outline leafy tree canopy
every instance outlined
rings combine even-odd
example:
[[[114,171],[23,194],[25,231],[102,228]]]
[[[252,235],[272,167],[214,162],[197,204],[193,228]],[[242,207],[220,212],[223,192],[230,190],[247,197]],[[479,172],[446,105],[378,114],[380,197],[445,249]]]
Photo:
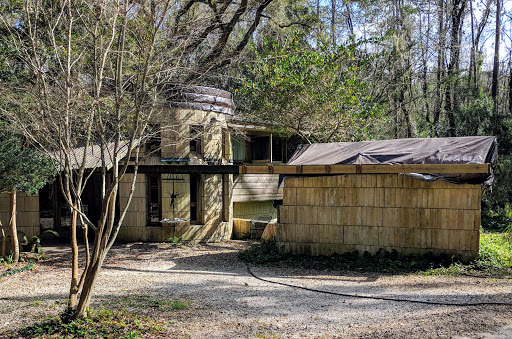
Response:
[[[381,116],[381,109],[370,96],[370,83],[365,80],[365,73],[371,61],[371,57],[361,55],[357,49],[361,42],[353,42],[349,44],[329,48],[324,45],[315,50],[310,47],[305,39],[294,35],[283,44],[279,44],[274,41],[267,41],[262,51],[256,53],[256,61],[245,65],[242,70],[240,83],[235,92],[240,94],[236,97],[248,114],[241,114],[245,119],[266,124],[282,133],[289,134],[298,134],[309,142],[355,141],[370,138],[372,126]]]
[[[25,147],[22,143],[22,139],[18,136],[0,129],[0,191],[21,191],[30,194],[35,194],[39,190],[48,182],[52,181],[57,173],[57,168],[55,162],[34,149]]]

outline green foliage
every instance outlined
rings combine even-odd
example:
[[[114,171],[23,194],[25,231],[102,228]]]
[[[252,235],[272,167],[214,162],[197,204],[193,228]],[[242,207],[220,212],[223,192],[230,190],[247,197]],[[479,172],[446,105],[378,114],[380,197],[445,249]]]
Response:
[[[239,257],[241,260],[255,264],[273,265],[280,264],[296,267],[318,269],[349,270],[353,270],[363,272],[383,272],[388,273],[411,272],[420,271],[434,267],[447,267],[454,262],[454,258],[447,256],[435,256],[431,253],[420,256],[411,255],[405,256],[401,256],[395,251],[389,252],[381,249],[374,256],[366,252],[362,255],[357,251],[340,254],[335,254],[331,256],[322,256],[314,257],[306,255],[295,255],[283,253],[279,251],[274,240],[270,240],[254,244],[245,251],[240,252]]]
[[[255,264],[264,264],[266,265],[283,261],[290,256],[279,251],[275,239],[271,238],[273,239],[268,240],[264,240],[260,242],[254,243],[247,249],[239,253],[239,258],[243,261]]]
[[[512,155],[506,155],[504,156],[500,156],[498,164],[494,171],[495,179],[491,190],[487,190],[484,194],[482,200],[482,223],[486,229],[502,230],[512,225],[512,209],[510,203],[512,200]]]
[[[31,260],[28,264],[23,267],[19,269],[13,270],[9,270],[0,275],[0,278],[6,277],[7,276],[14,275],[14,274],[30,270],[33,268],[34,263]],[[9,255],[7,259],[7,264],[11,264],[13,263],[12,258],[12,254],[9,258]]]
[[[19,334],[24,337],[34,338],[32,337],[51,338],[55,337],[76,338],[139,338],[143,336],[152,336],[159,337],[163,336],[160,326],[155,322],[148,319],[142,319],[135,315],[122,310],[111,310],[103,308],[97,311],[89,310],[89,317],[68,321],[66,313],[59,317],[54,317],[22,329]]]
[[[48,182],[52,181],[57,173],[56,163],[51,159],[45,156],[34,149],[25,147],[22,143],[22,139],[18,136],[12,134],[4,130],[0,130],[0,191],[21,191],[30,194],[35,194],[39,190]]]
[[[512,241],[509,233],[494,233],[482,232],[480,239],[480,254],[478,259],[474,263],[475,268],[486,270],[505,271],[510,274],[510,269],[512,265]]]
[[[322,256],[314,257],[306,255],[294,255],[280,252],[274,240],[260,242],[239,253],[239,258],[246,262],[262,265],[274,265],[283,264],[288,266],[305,268],[318,269],[346,270],[364,272],[399,273],[418,273],[424,275],[457,275],[465,273],[489,276],[511,276],[512,256],[512,237],[507,233],[494,233],[482,232],[480,239],[480,253],[479,258],[465,265],[456,256],[426,254],[401,256],[394,250],[390,252],[380,249],[374,256],[366,252],[361,255],[357,251],[329,256]]]
[[[234,92],[241,94],[236,97],[247,111],[243,118],[265,124],[284,134],[297,134],[311,142],[322,142],[365,139],[369,137],[369,126],[380,116],[380,108],[375,104],[370,96],[370,84],[363,80],[365,72],[372,59],[361,55],[356,48],[363,42],[356,42],[332,49],[325,47],[315,50],[311,49],[305,40],[295,35],[282,45],[268,39],[262,52],[256,53],[256,61],[246,65],[243,69],[239,86]]]
[[[479,97],[468,105],[463,106],[454,112],[456,123],[456,130],[455,132],[457,136],[492,135],[492,126],[493,104],[492,99],[482,93],[480,93]]]
[[[181,243],[182,239],[183,238],[179,237],[173,236],[175,237],[170,237],[165,240],[167,242],[169,242],[176,245],[180,243]]]

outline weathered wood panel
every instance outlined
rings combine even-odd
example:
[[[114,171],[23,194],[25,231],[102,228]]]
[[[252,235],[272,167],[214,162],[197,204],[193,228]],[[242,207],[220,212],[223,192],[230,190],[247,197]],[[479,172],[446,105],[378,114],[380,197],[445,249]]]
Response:
[[[424,182],[402,174],[349,174],[336,176],[289,178],[285,180],[283,204],[280,208],[280,217],[277,238],[283,249],[295,253],[330,254],[356,250],[374,253],[381,249],[390,250],[394,249],[403,254],[417,254],[430,252],[457,255],[466,260],[473,259],[478,255],[479,243],[481,189],[479,185],[460,185],[438,180],[434,182]]]
[[[283,196],[283,189],[278,187],[279,175],[261,174],[243,174],[245,175],[240,175],[234,180],[233,193],[233,202],[263,201],[272,200],[280,200]]]

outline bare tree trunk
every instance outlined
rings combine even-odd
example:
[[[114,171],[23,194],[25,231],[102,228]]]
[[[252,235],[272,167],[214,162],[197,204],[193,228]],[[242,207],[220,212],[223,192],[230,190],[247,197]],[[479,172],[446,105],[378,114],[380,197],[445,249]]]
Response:
[[[509,68],[508,87],[508,110],[511,111],[512,109],[512,58],[512,51],[510,51],[509,54],[509,60],[510,60],[509,64]]]
[[[444,76],[445,62],[445,43],[446,35],[444,23],[444,15],[445,7],[444,0],[439,0],[438,5],[438,36],[439,38],[437,52],[438,56],[437,61],[437,71],[436,78],[437,82],[436,91],[436,103],[434,111],[433,128],[433,135],[438,136],[439,134],[437,127],[441,115],[443,99],[442,80]]]
[[[9,193],[10,195],[10,207],[9,214],[10,216],[9,227],[11,239],[11,243],[12,259],[15,263],[19,261],[19,243],[17,235],[16,216],[16,208],[17,192],[13,191]]]
[[[318,26],[316,31],[317,39],[317,49],[319,49],[319,47],[321,44],[321,37],[322,25],[322,21],[320,18],[320,0],[317,0],[316,3],[316,12],[318,20]]]
[[[78,278],[79,265],[78,264],[79,255],[78,251],[77,232],[77,219],[78,215],[75,202],[75,208],[71,210],[71,235],[70,235],[72,254],[72,274],[70,287],[69,298],[69,307],[74,310],[75,310],[77,306],[78,294],[79,289],[78,286],[79,283]]]
[[[422,49],[421,55],[422,63],[422,92],[424,100],[425,110],[425,119],[428,124],[431,124],[430,109],[429,101],[428,96],[429,95],[428,90],[428,64],[427,55],[430,43],[430,1],[429,3],[427,13],[426,34],[426,38],[425,44]],[[421,34],[421,28],[424,24],[420,21],[420,36]]]
[[[333,48],[336,44],[336,29],[335,25],[336,13],[336,0],[331,0],[331,25],[332,43]]]
[[[354,36],[354,30],[353,26],[351,10],[349,4],[350,0],[345,0],[345,6],[346,10],[347,22],[350,32],[350,36]]]
[[[475,42],[474,23],[474,19],[473,8],[472,4],[473,0],[469,0],[470,7],[471,29],[471,36],[472,46],[470,54],[470,62],[468,78],[468,88],[472,88],[474,92],[476,88],[476,47]]]
[[[461,39],[463,22],[465,10],[466,0],[454,0],[452,5],[451,14],[450,54],[450,60],[447,71],[448,83],[446,88],[445,109],[449,124],[448,135],[452,137],[456,136],[456,128],[455,115],[454,111],[459,108],[459,94],[458,92],[459,76],[460,43]]]
[[[496,9],[496,19],[495,38],[495,42],[494,61],[492,77],[492,87],[491,94],[494,104],[494,114],[498,114],[498,94],[499,90],[498,86],[499,68],[499,52],[500,32],[501,0],[497,0]]]

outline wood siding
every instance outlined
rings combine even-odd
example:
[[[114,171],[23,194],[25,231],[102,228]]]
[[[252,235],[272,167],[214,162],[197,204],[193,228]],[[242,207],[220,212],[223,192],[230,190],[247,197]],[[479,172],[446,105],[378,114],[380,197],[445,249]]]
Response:
[[[443,181],[425,182],[400,174],[348,174],[335,176],[292,178],[286,179],[283,204],[280,208],[280,216],[277,238],[282,250],[294,253],[309,253],[313,255],[340,253],[354,251],[376,253],[380,248],[391,251],[393,248],[402,254],[420,254],[430,252],[437,254],[445,253],[459,256],[466,260],[473,259],[478,255],[479,245],[481,186],[477,185],[458,185]]]
[[[238,175],[234,181],[233,196],[233,202],[269,201],[270,200],[279,200],[283,198],[283,188],[278,188],[279,175],[263,174],[244,174],[242,175]]]

